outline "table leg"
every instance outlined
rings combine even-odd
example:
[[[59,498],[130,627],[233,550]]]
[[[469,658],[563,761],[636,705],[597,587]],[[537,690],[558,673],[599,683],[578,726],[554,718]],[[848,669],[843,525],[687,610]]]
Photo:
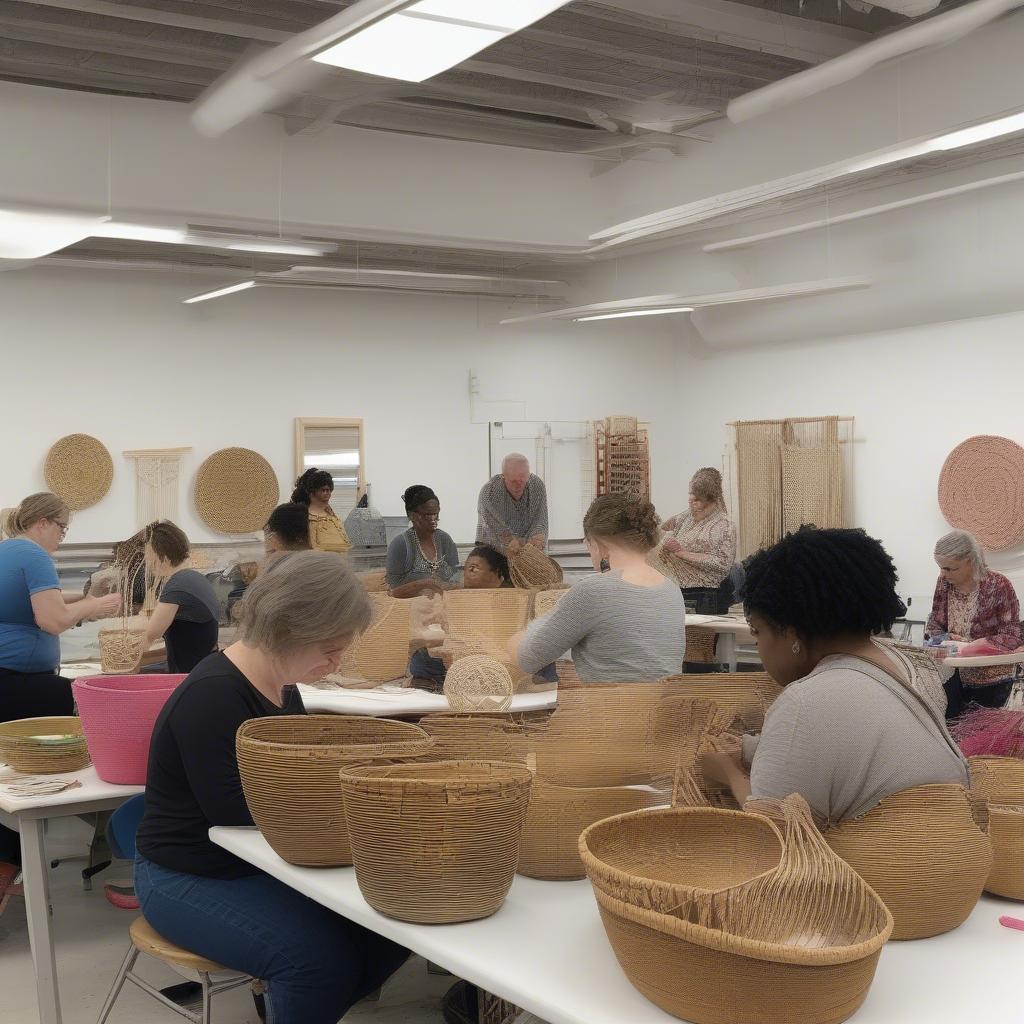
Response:
[[[727,664],[729,671],[735,673],[737,669],[736,637],[734,633],[729,633],[723,632],[718,634],[718,660],[723,663]]]
[[[49,882],[45,855],[43,819],[20,819],[19,824],[22,854],[23,887],[30,944],[36,978],[37,998],[40,1024],[60,1024],[61,1016],[54,946],[50,912]]]

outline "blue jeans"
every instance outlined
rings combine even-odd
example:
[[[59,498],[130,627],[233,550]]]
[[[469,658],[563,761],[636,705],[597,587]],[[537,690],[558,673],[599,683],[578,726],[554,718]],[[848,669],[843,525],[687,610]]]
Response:
[[[214,879],[167,870],[140,856],[135,861],[134,883],[145,919],[166,939],[199,955],[266,982],[267,1024],[337,1024],[352,1005],[380,987],[409,956],[408,950],[332,912],[264,873],[231,880]]]

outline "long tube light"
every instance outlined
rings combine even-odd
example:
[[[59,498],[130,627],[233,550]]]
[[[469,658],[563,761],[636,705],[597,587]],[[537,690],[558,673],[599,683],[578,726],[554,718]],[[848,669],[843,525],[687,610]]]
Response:
[[[46,211],[0,210],[0,259],[29,260],[43,257],[77,243],[94,234],[109,217],[58,213]]]
[[[192,304],[210,300],[245,290],[256,287],[257,282],[254,280],[249,280],[243,282],[199,294],[183,300],[183,304]]]
[[[583,316],[574,318],[574,322],[587,322],[623,318],[664,315],[682,313],[691,313],[695,311],[695,307],[689,306],[679,306],[659,309],[636,310]]]

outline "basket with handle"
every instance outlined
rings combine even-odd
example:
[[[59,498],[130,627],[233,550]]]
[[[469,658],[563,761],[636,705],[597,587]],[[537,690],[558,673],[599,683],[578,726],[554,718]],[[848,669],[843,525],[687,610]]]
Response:
[[[90,754],[99,778],[112,784],[145,785],[151,737],[157,718],[170,696],[186,677],[182,674],[158,674],[156,675],[82,677],[73,681],[72,688]]]
[[[70,716],[52,716],[17,720],[0,723],[0,759],[19,772],[35,774],[51,774],[82,769],[90,765],[90,755],[80,719]]]
[[[373,620],[368,628],[351,647],[351,658],[359,675],[369,680],[383,682],[406,676],[410,654],[411,630],[410,610],[412,604],[407,600],[396,599],[385,593],[371,593],[369,597],[373,606]]]
[[[972,774],[972,784],[989,799],[989,835],[993,850],[993,867],[984,885],[987,892],[1010,899],[1024,900],[1024,760],[1010,757],[976,756],[968,759]]]
[[[637,989],[665,1011],[696,1024],[834,1024],[849,1017],[863,1002],[874,976],[880,952],[892,929],[892,917],[880,899],[850,867],[832,854],[815,827],[807,805],[795,795],[778,804],[761,803],[758,814],[707,808],[681,808],[641,811],[604,820],[589,827],[580,837],[580,854],[593,887],[607,935],[626,976]]]
[[[136,672],[142,660],[146,647],[146,635],[143,630],[124,628],[109,628],[98,631],[101,668],[104,673],[121,674]]]
[[[532,773],[522,765],[490,761],[448,761],[387,766],[357,765],[340,772],[356,878],[364,898],[375,909],[389,917],[418,924],[440,924],[474,920],[490,916],[500,908],[513,881],[519,856],[521,834],[529,799]]]
[[[327,715],[261,717],[242,723],[236,735],[236,750],[243,791],[254,821],[274,851],[288,863],[304,866],[344,866],[352,863],[345,822],[345,812],[338,773],[347,764],[380,760],[390,762],[426,756],[433,742],[422,729],[410,723],[359,716]]]

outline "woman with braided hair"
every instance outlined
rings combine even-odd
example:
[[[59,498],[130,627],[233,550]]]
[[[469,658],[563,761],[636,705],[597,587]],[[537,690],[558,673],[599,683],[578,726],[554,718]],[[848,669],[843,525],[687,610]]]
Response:
[[[897,576],[892,560],[880,543],[861,530],[804,528],[746,560],[745,611],[765,670],[786,689],[767,713],[760,737],[744,736],[742,756],[707,754],[703,766],[707,779],[727,784],[741,805],[749,798],[782,798],[798,792],[822,821],[836,822],[864,814],[888,796],[921,785],[946,783],[969,784],[966,763],[944,724],[945,699],[937,671],[924,667],[898,650],[875,640],[873,635],[886,632],[903,609],[895,590]]]

